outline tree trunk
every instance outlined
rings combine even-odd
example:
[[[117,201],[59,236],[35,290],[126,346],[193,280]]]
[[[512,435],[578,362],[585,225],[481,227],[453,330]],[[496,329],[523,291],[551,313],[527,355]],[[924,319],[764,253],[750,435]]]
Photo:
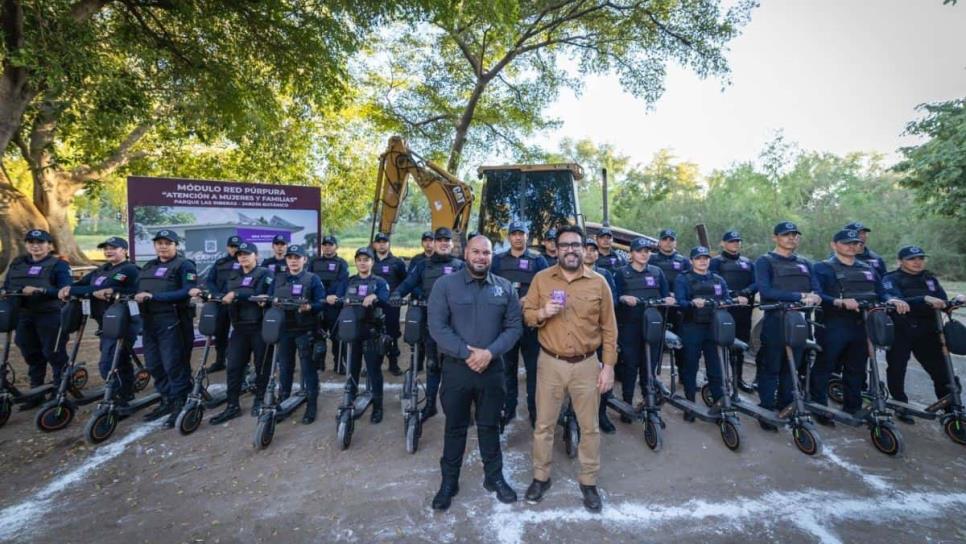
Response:
[[[0,182],[0,274],[5,274],[7,267],[12,259],[25,251],[24,236],[27,231],[35,228],[48,229],[47,221],[34,205],[29,198],[10,184]]]
[[[40,174],[39,178],[35,176],[34,201],[38,210],[46,217],[50,233],[54,239],[57,252],[72,264],[77,265],[87,265],[91,262],[78,245],[69,221],[69,217],[76,192],[84,185],[72,179],[65,173],[47,171]]]
[[[447,165],[447,170],[454,175],[457,175],[457,170],[460,164],[462,151],[466,144],[468,131],[473,119],[477,105],[483,94],[491,78],[482,77],[479,78],[467,103],[456,127],[456,131],[449,158]]]

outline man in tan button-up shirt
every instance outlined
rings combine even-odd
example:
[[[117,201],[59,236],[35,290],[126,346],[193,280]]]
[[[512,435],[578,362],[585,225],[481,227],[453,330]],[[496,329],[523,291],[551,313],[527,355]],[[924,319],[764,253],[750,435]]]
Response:
[[[617,358],[617,329],[611,292],[603,277],[583,266],[583,233],[578,227],[567,226],[557,232],[558,264],[539,272],[534,278],[524,302],[524,318],[527,325],[537,328],[541,351],[538,360],[536,402],[537,414],[532,455],[535,477],[526,494],[527,501],[533,503],[539,502],[550,485],[550,472],[555,429],[562,403],[570,396],[581,430],[581,439],[577,455],[581,464],[579,479],[585,507],[594,512],[600,511],[602,504],[597,488],[600,436],[598,422],[600,394],[613,388],[613,368]],[[602,347],[603,366],[596,356],[597,347]]]

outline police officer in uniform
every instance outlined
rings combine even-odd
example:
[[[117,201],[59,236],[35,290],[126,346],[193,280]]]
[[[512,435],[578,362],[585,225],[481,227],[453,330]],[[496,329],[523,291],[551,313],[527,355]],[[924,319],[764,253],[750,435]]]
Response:
[[[505,252],[496,254],[492,259],[491,269],[493,273],[508,280],[515,289],[520,301],[525,296],[534,275],[538,272],[548,267],[546,260],[535,252],[527,248],[529,229],[523,222],[511,222],[508,228],[508,240],[511,248]],[[509,350],[504,358],[506,381],[506,400],[500,427],[504,427],[515,417],[518,398],[518,370],[519,358],[522,353],[526,374],[527,403],[529,418],[532,427],[536,417],[535,395],[536,387],[536,363],[539,353],[539,344],[537,340],[537,331],[529,327],[523,327],[523,333],[518,342]]]
[[[862,243],[857,230],[842,230],[834,234],[831,245],[835,255],[825,261],[816,264],[814,270],[819,286],[819,293],[822,299],[822,318],[825,328],[819,339],[825,358],[816,361],[811,375],[810,394],[814,402],[827,405],[827,386],[830,370],[829,363],[844,359],[843,383],[844,387],[844,411],[854,414],[861,408],[862,400],[861,393],[865,380],[868,355],[866,330],[859,303],[885,301],[895,306],[898,313],[905,313],[910,309],[907,303],[886,293],[880,278],[874,269],[855,257],[861,251]],[[829,424],[833,423],[824,417],[816,416],[818,423]]]
[[[690,270],[691,266],[687,258],[677,252],[676,232],[672,229],[667,228],[660,231],[658,235],[658,251],[652,253],[648,264],[659,267],[665,275],[670,289],[674,290],[677,276]],[[676,332],[680,332],[682,321],[681,312],[676,308],[670,308],[667,313],[669,327]],[[683,378],[682,368],[684,355],[683,350],[673,350],[674,361],[679,370],[679,375]]]
[[[59,290],[71,283],[70,269],[67,263],[52,253],[53,238],[45,230],[33,229],[26,233],[25,238],[27,253],[17,257],[11,262],[3,286],[4,291],[18,291],[30,296],[18,297],[19,313],[15,340],[27,365],[31,388],[43,385],[46,375],[47,363],[51,366],[54,383],[59,383],[62,371],[67,360],[65,349],[67,339],[65,334],[57,344],[60,321],[61,303],[58,299]],[[21,411],[38,406],[45,399],[37,399],[21,405]]]
[[[411,293],[419,300],[428,300],[436,281],[445,276],[458,272],[464,267],[465,263],[452,255],[452,231],[445,227],[439,227],[434,234],[434,252],[432,256],[417,263],[400,286],[392,293],[392,299],[399,300]],[[436,401],[441,379],[441,371],[436,344],[431,335],[427,334],[424,342],[428,371],[426,392],[427,396],[426,403],[421,414],[421,420],[424,421],[437,414]]]
[[[316,315],[321,312],[326,291],[318,276],[305,270],[307,255],[303,245],[292,244],[287,247],[286,260],[287,273],[276,276],[269,290],[269,295],[277,298],[306,300],[296,311],[286,312],[285,326],[278,344],[279,380],[280,401],[289,397],[292,387],[296,352],[299,359],[301,378],[307,401],[302,423],[311,424],[317,416],[317,402],[319,387],[318,371],[312,358],[313,333],[317,322]]]
[[[431,229],[423,232],[421,236],[421,245],[423,252],[411,258],[407,267],[407,275],[420,262],[432,256],[434,252],[434,244],[435,234]]]
[[[228,237],[226,244],[226,254],[215,261],[206,276],[206,289],[212,293],[224,293],[226,280],[231,272],[238,269],[239,265],[235,255],[238,247],[242,240],[238,235]],[[214,337],[216,356],[215,363],[211,365],[210,371],[220,371],[226,368],[227,349],[230,324],[227,307],[219,307],[216,322],[216,331]]]
[[[735,321],[735,332],[738,339],[746,343],[750,343],[752,323],[752,308],[749,304],[754,301],[756,293],[754,274],[754,262],[741,254],[742,240],[740,233],[734,229],[724,233],[720,245],[722,251],[711,259],[709,271],[720,276],[727,282],[730,297],[741,306],[728,308],[729,312]],[[733,357],[731,363],[736,381],[747,391],[751,389],[742,379],[743,361],[738,357]]]
[[[550,228],[544,235],[541,245],[541,252],[549,267],[555,265],[557,261],[557,255],[556,240],[557,228]]]
[[[772,304],[782,302],[815,305],[821,301],[818,283],[812,273],[812,263],[795,253],[801,241],[801,233],[794,223],[786,221],[778,224],[773,228],[775,248],[755,261],[755,283],[761,295],[761,304]],[[797,379],[788,369],[782,326],[782,310],[772,310],[765,313],[762,323],[761,342],[762,359],[758,374],[758,391],[761,407],[775,411],[777,399],[779,409],[792,402],[792,379]],[[777,431],[777,427],[759,419],[760,426],[765,430]],[[801,361],[802,350],[797,350],[794,354],[796,361]]]
[[[894,316],[895,329],[895,341],[886,353],[888,389],[891,397],[901,402],[909,402],[904,387],[905,373],[910,356],[914,354],[916,359],[932,379],[937,400],[946,395],[952,386],[947,373],[935,316],[936,311],[946,308],[949,298],[938,279],[926,269],[926,254],[920,246],[905,246],[898,251],[899,268],[883,277],[883,286],[890,295],[903,300],[911,306],[907,314]],[[896,418],[912,425],[915,421],[902,410],[896,410]],[[964,295],[958,295],[954,300],[961,301]]]
[[[392,254],[390,247],[390,237],[384,233],[377,233],[374,238],[372,246],[375,253],[375,261],[373,265],[373,270],[376,275],[386,280],[390,291],[395,290],[407,275],[407,268],[403,260]],[[398,361],[400,354],[398,346],[398,340],[401,335],[400,322],[400,308],[395,306],[383,305],[386,333],[391,340],[386,354],[389,362],[388,372],[397,377],[402,374]]]
[[[854,230],[858,232],[861,243],[861,250],[854,256],[859,260],[864,262],[876,271],[880,278],[884,277],[887,272],[885,262],[881,255],[871,250],[868,246],[868,234],[872,230],[861,222],[853,222],[844,226],[842,230]]]
[[[308,271],[318,276],[322,283],[326,294],[336,297],[344,296],[348,275],[348,263],[337,255],[338,241],[335,236],[328,235],[322,238],[322,254],[312,259],[309,264]],[[339,369],[340,346],[335,329],[337,324],[340,307],[337,303],[328,303],[323,306],[321,328],[328,331],[333,359],[333,369],[343,374],[345,369]],[[324,359],[319,362],[319,371],[324,372],[325,364]],[[320,338],[315,341],[324,341]]]
[[[697,388],[696,381],[699,359],[703,356],[707,378],[715,401],[723,395],[723,377],[720,373],[719,358],[712,334],[711,325],[715,310],[715,303],[720,304],[729,300],[728,287],[727,282],[720,276],[709,271],[711,257],[709,248],[702,246],[697,246],[690,251],[691,270],[677,277],[675,283],[675,298],[678,302],[683,317],[681,333],[684,355],[684,362],[682,373],[685,394],[688,400],[695,401]],[[692,413],[684,411],[684,421],[693,422],[695,418]]]
[[[481,459],[484,465],[484,488],[504,503],[516,502],[517,494],[504,480],[498,428],[506,382],[501,356],[517,342],[522,333],[522,309],[515,290],[509,280],[490,273],[492,250],[491,242],[483,236],[476,235],[469,240],[464,253],[467,262],[466,269],[438,280],[429,299],[429,332],[436,342],[443,361],[443,381],[441,400],[446,419],[443,452],[441,460],[442,483],[432,502],[433,510],[447,510],[457,492],[471,411],[474,407]]]
[[[143,321],[143,343],[145,363],[154,380],[156,388],[162,397],[161,403],[144,417],[148,422],[169,415],[164,426],[172,428],[191,387],[190,374],[190,356],[193,345],[193,316],[189,306],[190,292],[197,284],[197,275],[194,262],[176,254],[180,238],[173,230],[161,229],[153,237],[156,258],[145,263],[138,277],[136,300],[139,304],[139,311]]]
[[[273,255],[263,260],[261,267],[266,269],[273,275],[286,272],[285,265],[285,257],[289,240],[283,235],[279,234],[273,237],[272,246]]]
[[[375,260],[375,253],[369,248],[358,248],[354,257],[357,273],[349,278],[345,296],[350,302],[361,303],[362,307],[353,307],[362,327],[363,334],[360,338],[350,343],[350,354],[349,367],[353,385],[353,397],[356,393],[360,377],[362,361],[364,357],[372,398],[372,411],[369,420],[376,425],[383,420],[383,375],[381,369],[385,313],[389,298],[389,285],[383,277],[373,274],[372,270]]]
[[[627,261],[626,257],[612,247],[613,241],[613,234],[611,228],[603,227],[596,236],[596,242],[598,246],[598,258],[596,264],[598,268],[606,270],[612,274],[618,269],[626,265]]]
[[[225,410],[208,420],[213,424],[220,424],[239,416],[241,412],[239,401],[246,368],[250,359],[254,361],[256,380],[256,393],[252,413],[257,416],[269,378],[270,365],[265,356],[266,347],[261,335],[262,307],[249,299],[255,296],[267,295],[275,276],[265,268],[257,266],[258,248],[253,244],[242,240],[235,253],[240,267],[230,271],[225,281],[225,291],[212,293],[221,297],[222,305],[226,307],[231,322],[232,330],[229,340],[227,360],[227,401]]]
[[[633,402],[636,384],[640,382],[642,392],[646,386],[644,340],[642,335],[645,306],[638,304],[638,299],[664,299],[664,303],[670,305],[676,304],[662,270],[654,265],[648,264],[653,247],[651,242],[645,238],[637,238],[631,242],[630,264],[618,269],[615,275],[616,291],[619,303],[615,306],[619,328],[618,339],[624,366],[624,375],[622,379],[622,399],[629,404]],[[651,345],[652,370],[660,366],[661,344]],[[630,423],[631,419],[622,414],[621,422]]]
[[[96,246],[103,250],[106,263],[87,274],[71,286],[62,288],[60,292],[60,298],[65,301],[71,296],[89,298],[91,302],[91,317],[101,326],[103,315],[111,303],[111,297],[116,293],[124,295],[135,295],[140,268],[128,260],[128,243],[124,238],[111,237]],[[129,349],[134,345],[140,324],[140,319],[134,317],[135,325],[130,327],[118,365],[119,385],[117,392],[117,398],[120,403],[125,403],[133,397],[134,372]],[[102,379],[106,379],[110,370],[117,341],[100,335],[100,356],[98,367]]]

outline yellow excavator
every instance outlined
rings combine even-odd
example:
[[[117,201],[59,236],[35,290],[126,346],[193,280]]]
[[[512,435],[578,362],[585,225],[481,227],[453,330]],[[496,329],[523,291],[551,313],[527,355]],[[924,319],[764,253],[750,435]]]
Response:
[[[480,166],[478,176],[484,181],[480,200],[478,232],[490,238],[498,248],[506,241],[508,224],[513,221],[522,221],[527,224],[531,233],[531,244],[537,244],[550,228],[564,224],[578,224],[592,237],[606,225],[612,230],[616,246],[626,249],[632,240],[643,235],[629,230],[607,225],[606,173],[604,187],[604,224],[586,222],[580,209],[576,184],[585,175],[580,165],[572,163],[557,164]],[[372,214],[371,239],[377,232],[392,233],[402,203],[406,195],[407,181],[411,177],[425,194],[430,207],[432,228],[448,227],[454,231],[454,243],[461,245],[465,241],[475,194],[471,187],[436,164],[421,157],[409,149],[405,141],[399,135],[389,138],[388,148],[380,157]]]

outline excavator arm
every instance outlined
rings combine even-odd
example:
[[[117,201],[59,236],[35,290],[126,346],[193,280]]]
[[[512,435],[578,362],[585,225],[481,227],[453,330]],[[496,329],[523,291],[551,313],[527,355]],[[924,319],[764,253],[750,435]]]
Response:
[[[454,231],[454,242],[461,243],[465,237],[474,197],[472,188],[437,165],[424,159],[411,151],[400,136],[391,136],[387,149],[380,157],[372,214],[373,220],[370,238],[374,237],[376,231],[392,234],[399,213],[399,209],[406,195],[408,177],[412,176],[426,197],[430,206],[432,228],[448,227]]]

